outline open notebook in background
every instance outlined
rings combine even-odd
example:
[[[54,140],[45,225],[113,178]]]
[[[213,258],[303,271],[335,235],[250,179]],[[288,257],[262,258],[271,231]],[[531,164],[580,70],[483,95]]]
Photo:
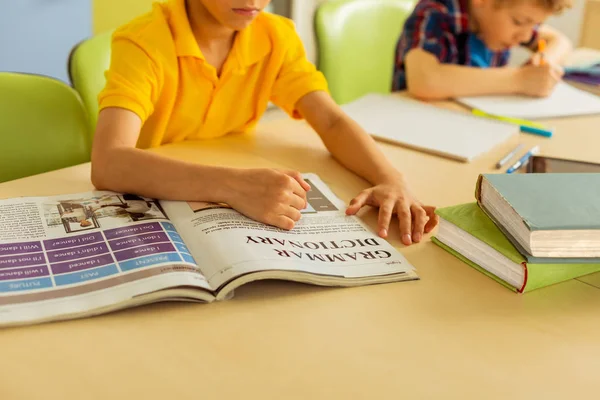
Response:
[[[564,82],[559,82],[550,96],[546,98],[534,98],[526,96],[517,95],[507,96],[496,96],[462,97],[457,99],[457,101],[469,107],[479,109],[490,114],[508,117],[531,119],[553,118],[584,115],[600,113],[600,98],[592,94],[588,93],[569,85]]]
[[[574,67],[589,67],[593,65],[600,64],[600,52],[597,50],[589,48],[579,48],[570,54],[565,62],[564,66],[566,69]]]
[[[394,96],[375,94],[369,94],[351,103],[342,106],[343,110],[369,133],[378,139],[465,162],[468,162],[518,134],[519,130],[518,126],[493,120],[476,117],[467,113],[447,110],[411,99]]]

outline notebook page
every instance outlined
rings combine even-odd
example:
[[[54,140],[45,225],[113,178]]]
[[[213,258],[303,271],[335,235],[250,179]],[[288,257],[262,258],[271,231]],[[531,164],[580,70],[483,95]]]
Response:
[[[466,162],[490,150],[495,146],[507,140],[519,131],[518,126],[489,119],[476,117],[466,112],[453,111],[440,108],[430,104],[403,97],[377,94],[369,94],[351,103],[342,106],[343,110],[369,133],[377,138],[427,152]]]
[[[457,100],[469,107],[479,109],[490,114],[509,117],[529,119],[541,119],[584,115],[600,113],[600,98],[594,95],[578,89],[563,82],[559,82],[550,96],[546,98],[535,98],[521,95],[503,96],[490,96],[468,97],[457,98]]]

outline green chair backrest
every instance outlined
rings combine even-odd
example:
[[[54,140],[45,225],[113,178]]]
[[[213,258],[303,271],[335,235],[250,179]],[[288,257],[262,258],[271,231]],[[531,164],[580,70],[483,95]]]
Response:
[[[106,83],[104,72],[110,68],[112,30],[93,37],[78,44],[72,51],[69,58],[69,75],[73,86],[80,95],[87,110],[90,120],[90,131],[93,135],[96,126],[98,114],[98,96],[100,92],[104,87]]]
[[[42,76],[4,72],[0,72],[0,182],[6,181],[70,166],[90,161],[90,139],[87,113],[77,93],[69,86],[57,80]]]
[[[331,94],[338,104],[344,104],[369,93],[391,93],[396,45],[406,19],[415,5],[415,0],[334,0],[323,3],[317,10],[315,24],[318,47],[318,68],[325,76],[329,84]]]

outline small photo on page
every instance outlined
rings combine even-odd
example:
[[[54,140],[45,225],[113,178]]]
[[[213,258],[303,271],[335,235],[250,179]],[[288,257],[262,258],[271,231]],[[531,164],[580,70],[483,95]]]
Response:
[[[311,186],[311,190],[307,194],[307,199],[308,205],[306,209],[301,211],[304,214],[308,214],[329,211],[338,211],[338,208],[322,193],[318,189],[309,179],[306,179],[306,182]]]
[[[105,229],[110,228],[120,227],[132,222],[162,219],[168,219],[165,212],[157,201],[128,194],[120,195],[112,194],[107,195],[83,198],[63,200],[43,204],[46,225],[51,231],[61,234],[55,230],[62,228],[68,234],[101,228]]]

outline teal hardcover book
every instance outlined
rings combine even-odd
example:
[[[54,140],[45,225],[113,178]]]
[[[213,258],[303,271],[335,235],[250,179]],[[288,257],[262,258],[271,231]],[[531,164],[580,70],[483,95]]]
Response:
[[[600,174],[588,173],[571,174],[563,173],[546,173],[542,174],[485,174],[480,176],[476,190],[476,198],[481,207],[506,234],[529,261],[541,261],[545,258],[561,258],[568,262],[580,258],[590,259],[595,263],[600,256]]]

